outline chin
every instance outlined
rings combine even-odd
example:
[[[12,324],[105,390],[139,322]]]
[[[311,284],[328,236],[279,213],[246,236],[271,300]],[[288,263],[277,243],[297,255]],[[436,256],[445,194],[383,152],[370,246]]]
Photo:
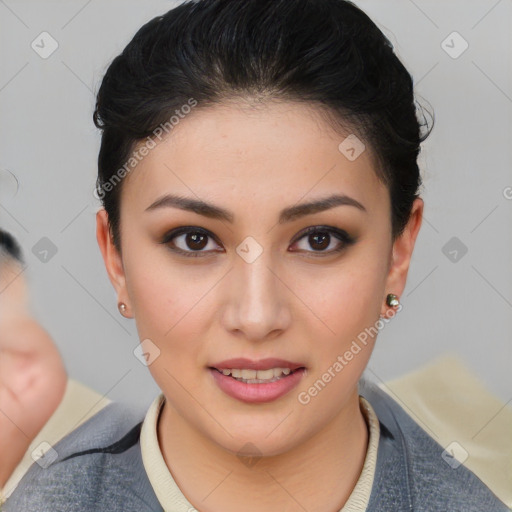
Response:
[[[288,442],[284,445],[280,443],[270,442],[263,435],[259,438],[250,438],[240,439],[239,442],[230,442],[228,446],[224,445],[220,445],[223,449],[237,456],[243,464],[246,458],[255,461],[263,457],[270,457],[279,456],[289,451],[291,447]],[[246,465],[250,465],[248,462]]]

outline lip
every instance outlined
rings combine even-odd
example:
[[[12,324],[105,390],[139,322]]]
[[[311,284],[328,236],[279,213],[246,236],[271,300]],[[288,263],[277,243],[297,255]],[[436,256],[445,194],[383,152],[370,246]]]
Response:
[[[216,384],[225,394],[242,402],[249,403],[261,403],[273,401],[288,393],[297,386],[307,372],[304,367],[297,366],[297,370],[273,382],[252,384],[241,382],[230,376],[226,376],[215,368],[209,368],[208,370],[212,376],[213,380]],[[264,364],[268,366],[268,361],[272,361],[273,365],[276,361],[280,363],[275,367],[290,367],[282,365],[282,360],[271,359],[254,362],[260,366]],[[238,363],[242,360],[229,360],[229,365],[234,361]],[[236,368],[236,366],[228,366],[228,368]],[[296,364],[288,362],[284,362],[288,364]]]
[[[224,369],[242,369],[265,370],[273,368],[288,368],[293,371],[306,365],[303,364],[289,361],[277,358],[267,358],[259,360],[252,360],[245,358],[232,358],[234,359],[225,360],[211,365],[210,368],[221,370]]]

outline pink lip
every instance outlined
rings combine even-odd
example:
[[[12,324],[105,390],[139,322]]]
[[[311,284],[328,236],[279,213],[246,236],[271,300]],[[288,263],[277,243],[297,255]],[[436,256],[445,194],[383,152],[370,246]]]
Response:
[[[287,393],[297,386],[306,372],[306,368],[300,368],[286,376],[284,376],[274,382],[250,384],[239,381],[232,377],[223,374],[215,368],[208,368],[215,382],[223,392],[232,397],[246,403],[256,403],[269,402],[279,398]],[[242,366],[238,366],[241,360],[230,360],[229,365],[236,361],[235,366],[227,366],[227,368],[248,368],[245,362]],[[289,367],[281,363],[269,367]],[[264,361],[273,361],[273,365],[277,360],[262,360]],[[263,361],[259,361],[258,364],[263,365]],[[267,369],[269,363],[265,362]]]
[[[210,368],[215,368],[219,370],[226,369],[242,369],[265,370],[272,368],[290,368],[292,371],[305,366],[304,364],[292,362],[277,358],[269,358],[258,360],[252,360],[244,358],[232,358],[234,359],[225,360],[211,365]]]

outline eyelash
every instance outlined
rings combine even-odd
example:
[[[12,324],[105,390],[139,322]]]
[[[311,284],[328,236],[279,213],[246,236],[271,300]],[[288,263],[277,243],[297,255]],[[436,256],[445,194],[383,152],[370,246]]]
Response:
[[[313,254],[313,257],[323,257],[341,252],[349,246],[355,243],[356,240],[349,235],[345,231],[329,226],[312,226],[303,231],[293,242],[294,244],[311,234],[326,234],[333,235],[338,241],[342,242],[338,248],[327,251],[304,251]],[[184,234],[200,234],[211,238],[215,240],[215,237],[208,231],[198,227],[188,226],[184,226],[170,231],[164,235],[161,244],[169,244],[175,238]],[[211,251],[185,251],[174,246],[168,248],[172,251],[186,257],[201,257]]]

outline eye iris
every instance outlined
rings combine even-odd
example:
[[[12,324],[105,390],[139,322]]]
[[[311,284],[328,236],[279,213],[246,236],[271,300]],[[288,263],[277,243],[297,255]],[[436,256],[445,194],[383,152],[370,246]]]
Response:
[[[330,236],[329,234],[323,233],[314,233],[309,236],[310,241],[313,240],[315,241],[310,245],[314,248],[317,249],[324,249],[329,246]],[[318,239],[322,239],[322,241],[318,243],[321,247],[315,247],[315,243],[316,245]]]
[[[205,243],[207,236],[203,234],[197,233],[188,233],[186,237],[186,241],[189,248],[194,249],[200,249],[204,248],[207,244],[208,243]],[[192,243],[189,242],[192,241]]]

